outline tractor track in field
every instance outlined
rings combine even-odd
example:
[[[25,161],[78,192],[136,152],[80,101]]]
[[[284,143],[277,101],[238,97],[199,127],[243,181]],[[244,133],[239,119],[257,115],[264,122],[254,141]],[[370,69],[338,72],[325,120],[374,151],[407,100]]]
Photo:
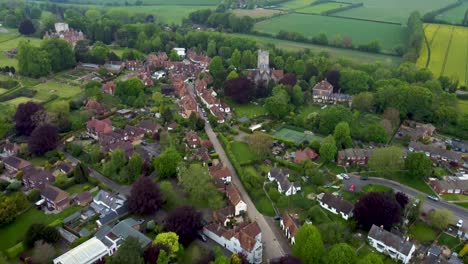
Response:
[[[444,60],[440,74],[440,76],[443,76],[443,74],[445,71],[445,69],[447,61],[448,56],[452,42],[453,36],[454,31],[455,27],[452,27],[451,30],[449,42],[445,53]]]
[[[431,57],[431,46],[441,26],[439,24],[437,27],[430,41],[429,42],[425,33],[425,29],[429,26],[427,24],[424,28],[424,37],[427,48],[428,53],[425,67],[428,68],[430,63]]]
[[[466,59],[467,63],[465,65],[465,85],[468,85],[468,49],[468,45],[466,45],[467,51],[465,61]],[[466,39],[467,38],[466,42],[468,43],[468,29],[466,32],[467,37],[466,35]]]

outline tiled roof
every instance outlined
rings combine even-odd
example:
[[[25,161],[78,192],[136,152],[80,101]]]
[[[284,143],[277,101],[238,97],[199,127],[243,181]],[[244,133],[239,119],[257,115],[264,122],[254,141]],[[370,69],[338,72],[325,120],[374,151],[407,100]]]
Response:
[[[313,150],[307,147],[303,150],[296,150],[295,155],[295,160],[293,160],[297,163],[304,161],[311,160],[315,160],[318,156],[318,154]]]
[[[22,159],[15,156],[11,156],[4,158],[3,161],[6,164],[19,170],[21,170],[21,169],[31,165],[31,163],[27,161]]]
[[[55,201],[61,201],[69,197],[69,193],[60,189],[57,187],[49,185],[47,185],[43,191],[42,190],[41,195],[45,197],[50,200]]]
[[[295,237],[296,234],[298,229],[298,225],[294,219],[288,214],[290,213],[285,212],[282,218],[284,226],[288,229],[292,237]]]
[[[375,225],[373,225],[370,230],[368,234],[368,237],[372,238],[378,241],[379,241],[389,247],[391,247],[395,249],[399,252],[407,256],[410,252],[412,247],[413,247],[413,243],[406,241],[395,234],[389,232],[382,228]]]
[[[338,197],[330,193],[325,193],[321,200],[324,203],[328,205],[332,208],[334,208],[339,212],[341,212],[345,214],[349,214],[353,211],[354,207],[354,205],[345,200]]]
[[[235,206],[241,202],[242,200],[241,194],[235,185],[231,183],[232,184],[227,185],[226,190],[226,194],[229,200],[233,206]]]

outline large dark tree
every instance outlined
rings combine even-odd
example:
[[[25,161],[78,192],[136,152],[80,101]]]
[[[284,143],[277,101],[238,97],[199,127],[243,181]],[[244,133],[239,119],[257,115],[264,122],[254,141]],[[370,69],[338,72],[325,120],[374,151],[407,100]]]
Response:
[[[395,198],[398,203],[403,210],[409,202],[409,199],[407,195],[406,194],[401,192],[397,192],[395,195]]]
[[[339,71],[335,70],[328,71],[325,77],[329,83],[333,85],[334,89],[335,93],[336,92],[340,89],[339,83],[341,75]]]
[[[285,256],[271,260],[271,264],[300,264],[302,263],[300,259],[291,255],[287,255]]]
[[[401,214],[401,209],[393,194],[389,193],[375,192],[371,192],[364,195],[355,205],[355,216],[359,224],[366,230],[370,229],[373,224],[379,226],[383,225],[386,229],[390,229],[396,223],[400,222]]]
[[[29,136],[36,126],[33,120],[33,115],[37,112],[43,109],[41,105],[31,101],[30,102],[24,103],[19,104],[16,112],[14,118],[15,124],[15,128],[18,135],[24,135]]]
[[[56,148],[59,142],[59,138],[58,131],[56,127],[48,124],[45,124],[34,129],[29,138],[28,143],[29,150],[32,154],[37,155],[41,155],[47,152]]]
[[[22,34],[25,35],[30,35],[35,33],[36,31],[33,24],[31,20],[27,19],[26,19],[20,23],[18,31]]]
[[[279,81],[279,83],[284,85],[291,86],[291,87],[295,85],[297,81],[296,75],[291,73],[286,73],[283,78]]]
[[[162,203],[162,198],[160,190],[158,185],[152,181],[149,177],[142,176],[133,184],[130,195],[129,200],[128,198],[130,211],[136,214],[141,215],[148,215],[153,213],[161,207]]]
[[[226,96],[230,97],[238,103],[246,103],[250,101],[253,97],[255,93],[255,88],[253,83],[246,77],[238,77],[240,78],[236,78],[226,81],[224,84],[224,92]]]
[[[173,210],[168,216],[166,220],[166,230],[174,232],[179,236],[179,240],[185,247],[196,238],[197,232],[201,229],[202,225],[201,220],[201,214],[195,210],[192,206],[182,206]]]
[[[144,251],[144,260],[149,264],[156,264],[161,251],[165,251],[168,256],[170,254],[170,250],[166,245],[162,244],[156,244],[158,245],[153,245],[148,248]]]
[[[27,247],[33,247],[35,242],[41,240],[48,243],[55,243],[59,241],[60,237],[60,235],[56,228],[47,226],[43,224],[32,224],[28,229],[25,236],[24,242]]]
[[[85,164],[84,166],[81,162],[77,164],[73,174],[74,178],[74,181],[79,184],[80,184],[84,183],[88,181],[89,173],[88,169]]]

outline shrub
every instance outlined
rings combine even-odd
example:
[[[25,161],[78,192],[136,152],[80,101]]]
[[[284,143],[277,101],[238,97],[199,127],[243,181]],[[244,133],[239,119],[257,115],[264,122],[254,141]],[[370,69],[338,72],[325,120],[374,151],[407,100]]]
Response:
[[[21,253],[25,251],[25,247],[23,243],[21,242],[10,248],[5,251],[6,255],[9,259],[13,259],[20,255]]]
[[[34,203],[35,202],[39,200],[40,199],[41,191],[37,189],[34,189],[32,190],[28,193],[27,198],[29,201]]]

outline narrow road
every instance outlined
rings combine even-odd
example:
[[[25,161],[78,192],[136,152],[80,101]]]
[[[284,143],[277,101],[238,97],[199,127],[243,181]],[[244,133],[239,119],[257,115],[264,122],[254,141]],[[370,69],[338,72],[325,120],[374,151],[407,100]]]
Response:
[[[268,260],[280,257],[291,253],[291,249],[288,243],[282,240],[287,240],[283,237],[279,237],[281,234],[278,229],[273,229],[271,225],[279,224],[271,219],[268,219],[258,211],[241,182],[240,179],[231,163],[211,126],[209,123],[207,118],[203,118],[205,121],[205,131],[213,144],[214,148],[220,159],[228,168],[232,174],[232,181],[238,188],[243,198],[247,205],[247,212],[251,220],[255,220],[258,223],[262,233],[263,257],[264,260]],[[195,92],[194,83],[189,83],[187,84],[189,95],[191,96],[198,102]],[[203,117],[201,109],[199,109],[200,116]],[[280,238],[282,243],[278,242]]]
[[[464,221],[464,228],[466,232],[468,224],[468,209],[456,205],[442,200],[436,201],[427,198],[427,194],[410,187],[391,180],[381,178],[373,177],[369,177],[368,180],[361,180],[359,175],[349,174],[350,178],[349,180],[345,180],[344,183],[345,189],[348,190],[350,185],[354,183],[356,190],[360,190],[363,186],[371,184],[377,184],[386,186],[392,188],[396,192],[402,192],[412,197],[419,196],[424,197],[423,205],[423,209],[427,212],[432,210],[436,210],[445,209],[449,210],[453,213],[455,222],[460,219]]]
[[[90,176],[96,179],[102,183],[104,185],[113,191],[124,195],[128,197],[130,193],[131,186],[121,185],[115,182],[108,178],[91,168],[89,168],[90,170]],[[68,153],[64,151],[65,152],[63,152],[67,160],[71,161],[71,162],[76,164],[81,161],[79,160]]]

